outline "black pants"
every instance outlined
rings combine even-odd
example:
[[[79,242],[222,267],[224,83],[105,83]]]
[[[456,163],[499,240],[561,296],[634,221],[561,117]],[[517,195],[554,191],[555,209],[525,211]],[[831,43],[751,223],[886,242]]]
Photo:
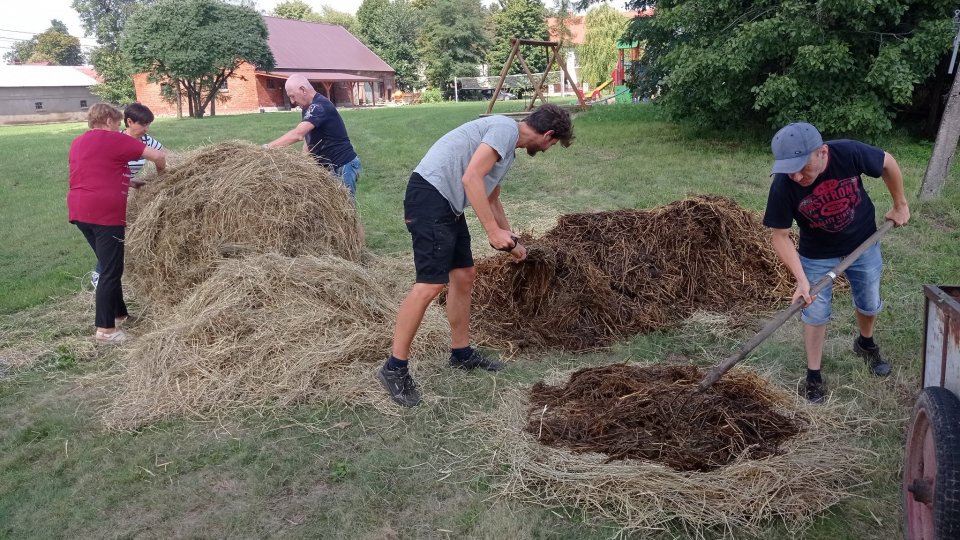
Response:
[[[124,268],[124,248],[125,226],[107,226],[77,222],[73,222],[80,230],[94,251],[101,269],[99,280],[96,290],[96,316],[95,323],[98,328],[115,328],[115,318],[127,316],[128,312],[123,297],[121,280]]]

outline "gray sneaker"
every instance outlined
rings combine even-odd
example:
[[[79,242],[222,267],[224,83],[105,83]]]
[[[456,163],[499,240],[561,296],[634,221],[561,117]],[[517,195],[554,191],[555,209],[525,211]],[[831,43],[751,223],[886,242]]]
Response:
[[[890,364],[881,356],[879,346],[875,346],[872,348],[865,348],[860,345],[859,338],[856,337],[852,348],[853,352],[862,358],[868,366],[870,370],[874,375],[882,377],[888,376],[892,370]]]
[[[385,364],[378,372],[377,377],[381,384],[395,402],[404,407],[412,407],[420,404],[421,400],[417,384],[409,374],[408,368],[403,368],[395,370],[388,370]]]
[[[504,364],[495,360],[488,358],[474,348],[472,352],[468,358],[461,360],[451,354],[450,361],[450,365],[455,368],[467,370],[479,368],[495,372],[504,369]]]

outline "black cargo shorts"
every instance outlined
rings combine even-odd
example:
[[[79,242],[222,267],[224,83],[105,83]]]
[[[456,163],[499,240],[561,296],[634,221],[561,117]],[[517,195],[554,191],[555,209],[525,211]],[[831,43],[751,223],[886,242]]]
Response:
[[[474,267],[474,262],[471,250],[471,239],[465,218],[462,214],[458,215],[452,210],[449,203],[438,190],[417,173],[413,173],[410,178],[404,200],[404,214],[406,226],[412,237],[417,283],[444,284],[449,283],[449,272],[454,269]]]

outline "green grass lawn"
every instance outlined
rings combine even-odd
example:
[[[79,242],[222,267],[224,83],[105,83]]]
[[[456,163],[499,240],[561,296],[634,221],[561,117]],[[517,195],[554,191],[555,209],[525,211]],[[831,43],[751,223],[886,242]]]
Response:
[[[168,422],[131,435],[104,432],[97,417],[107,395],[96,380],[116,366],[116,352],[77,345],[93,330],[81,320],[52,316],[61,309],[90,309],[78,292],[95,259],[79,232],[66,222],[67,154],[71,140],[86,130],[82,123],[0,128],[0,428],[0,538],[206,538],[210,537],[381,538],[608,538],[617,531],[614,523],[588,523],[563,513],[493,497],[490,457],[457,431],[465,418],[496,407],[501,388],[533,383],[550,371],[631,359],[651,363],[679,353],[708,365],[731,353],[750,332],[722,339],[694,327],[636,337],[609,350],[585,355],[554,353],[522,356],[500,377],[444,375],[442,402],[387,415],[368,408],[317,404],[279,413],[234,415],[207,421]],[[848,350],[855,328],[848,294],[838,294],[823,367],[836,397],[879,420],[862,442],[877,455],[859,493],[816,520],[802,535],[811,538],[896,538],[900,530],[899,472],[904,423],[916,394],[922,338],[922,283],[960,284],[960,174],[954,173],[941,200],[920,205],[914,198],[933,144],[895,136],[873,142],[894,154],[903,168],[914,219],[885,238],[884,309],[876,336],[898,369],[889,380],[873,380]],[[543,229],[559,213],[658,206],[694,193],[723,193],[750,209],[763,210],[769,181],[769,133],[710,132],[661,120],[651,106],[605,106],[576,116],[576,144],[532,158],[521,151],[503,189],[504,208],[518,227]],[[409,238],[402,220],[402,193],[411,170],[438,136],[485,111],[485,102],[341,111],[364,166],[357,199],[370,248],[409,257]],[[296,112],[193,119],[157,119],[151,133],[175,152],[230,138],[269,142],[299,121]],[[799,325],[792,321],[751,356],[749,364],[772,369],[782,385],[797,380],[804,368]],[[12,371],[3,362],[27,332],[45,344],[30,367]],[[866,179],[867,188],[882,213],[891,205],[881,180]],[[771,523],[763,538],[792,537],[781,525]],[[498,111],[522,107],[522,103],[498,103]],[[662,536],[683,535],[679,528]]]

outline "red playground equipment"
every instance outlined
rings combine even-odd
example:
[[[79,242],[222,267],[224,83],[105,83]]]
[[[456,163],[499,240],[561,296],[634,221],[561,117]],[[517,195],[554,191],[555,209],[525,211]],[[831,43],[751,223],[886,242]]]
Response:
[[[638,41],[627,42],[621,41],[617,41],[617,52],[618,56],[616,66],[614,70],[610,72],[610,79],[605,82],[594,89],[589,98],[591,102],[599,101],[616,98],[617,102],[622,102],[630,101],[632,97],[625,83],[626,72],[630,69],[633,63],[639,60],[642,50]],[[602,91],[612,84],[613,86],[613,95],[607,98],[602,97]],[[628,60],[625,51],[630,51]],[[621,99],[621,97],[627,98],[629,99]]]

